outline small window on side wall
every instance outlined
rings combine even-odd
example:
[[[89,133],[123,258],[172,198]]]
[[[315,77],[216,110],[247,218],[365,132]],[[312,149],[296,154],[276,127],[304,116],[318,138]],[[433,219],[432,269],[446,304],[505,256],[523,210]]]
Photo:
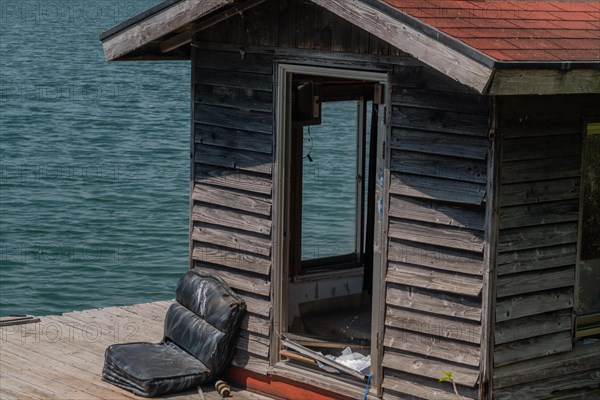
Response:
[[[580,227],[578,257],[578,271],[577,334],[578,338],[594,335],[600,335],[600,122],[586,123],[583,144],[581,192]]]

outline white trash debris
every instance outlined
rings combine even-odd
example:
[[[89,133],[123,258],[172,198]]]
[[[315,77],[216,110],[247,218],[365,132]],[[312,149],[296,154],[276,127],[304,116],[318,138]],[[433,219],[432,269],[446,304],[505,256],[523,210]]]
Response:
[[[348,347],[342,351],[342,356],[337,357],[330,355],[324,356],[334,361],[347,367],[360,372],[365,375],[370,375],[371,358],[370,355],[366,356],[359,353],[355,353]],[[322,367],[320,363],[318,365]]]

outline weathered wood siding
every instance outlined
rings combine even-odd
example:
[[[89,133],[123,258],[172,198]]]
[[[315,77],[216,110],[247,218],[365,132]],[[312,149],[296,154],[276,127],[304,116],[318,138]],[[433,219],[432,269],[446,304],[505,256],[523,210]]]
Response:
[[[274,130],[274,64],[278,61],[307,63],[300,51],[315,50],[315,58],[328,59],[327,65],[345,66],[354,62],[343,56],[338,63],[325,55],[321,50],[380,55],[399,55],[399,51],[386,43],[310,2],[299,0],[275,1],[271,0],[204,30],[201,21],[195,25],[192,43],[193,83],[193,186],[191,208],[191,251],[195,267],[218,273],[246,299],[249,312],[244,322],[234,364],[263,374],[267,372],[271,331],[272,292],[271,283],[273,241],[272,234],[272,187]],[[365,68],[366,60],[360,67]]]
[[[266,3],[209,29],[194,34],[195,140],[195,184],[193,208],[193,251],[197,266],[220,273],[249,301],[251,319],[244,328],[235,363],[263,373],[267,370],[268,347],[270,340],[271,285],[270,280],[272,243],[271,228],[273,138],[273,61],[384,71],[390,72],[392,90],[386,160],[391,183],[385,194],[389,210],[384,221],[388,233],[385,323],[380,337],[384,346],[382,366],[384,398],[455,399],[451,384],[437,382],[443,371],[453,371],[461,393],[468,398],[477,398],[481,355],[482,307],[487,171],[488,98],[476,94],[312,3],[299,0]]]
[[[271,230],[273,143],[273,56],[249,54],[243,58],[237,53],[201,50],[193,50],[193,170],[194,179],[191,206],[192,232],[192,256],[195,267],[218,273],[245,299],[248,307],[234,363],[261,371],[266,371],[270,340],[270,284],[272,243]]]
[[[575,364],[580,362],[570,355],[573,348],[574,298],[575,288],[580,188],[581,140],[584,118],[596,114],[600,100],[598,96],[540,96],[536,97],[511,97],[498,99],[498,132],[501,136],[499,179],[499,228],[497,250],[494,367],[494,396],[499,399],[512,398],[512,393],[520,393],[517,397],[532,399],[545,398],[554,390],[580,389],[599,384],[600,375],[591,380],[584,377],[592,368],[592,363],[581,362],[584,367],[570,369],[568,360]],[[520,371],[526,366],[543,370],[545,365],[555,365],[555,372],[544,375],[533,373],[523,375]],[[562,358],[568,361],[563,367],[558,368]],[[594,367],[598,376],[598,361]],[[582,355],[578,348],[573,354]]]
[[[324,50],[365,54],[392,55],[404,55],[401,51],[375,36],[358,27],[354,26],[338,16],[308,0],[270,0],[265,3],[226,20],[214,28],[205,30],[196,35],[197,40],[208,43],[234,45],[257,46],[269,46],[292,49],[296,48],[301,49]]]
[[[488,97],[472,93],[428,67],[417,68],[397,66],[393,75],[390,153],[389,165],[391,182],[389,187],[388,254],[386,285],[386,308],[383,367],[384,398],[406,398],[410,396],[427,399],[456,399],[451,384],[438,382],[444,371],[452,371],[461,394],[467,398],[477,398],[481,356],[480,351],[482,332],[482,288],[483,284],[488,140]]]

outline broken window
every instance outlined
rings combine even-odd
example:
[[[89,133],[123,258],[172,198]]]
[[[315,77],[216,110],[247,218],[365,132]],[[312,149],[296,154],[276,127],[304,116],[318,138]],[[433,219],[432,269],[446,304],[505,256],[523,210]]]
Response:
[[[383,84],[386,75],[362,72],[346,71],[339,76],[331,75],[324,76],[293,73],[286,76],[288,100],[286,115],[285,149],[288,162],[284,164],[286,180],[285,234],[289,244],[283,261],[286,271],[283,305],[285,312],[281,327],[282,357],[298,366],[318,368],[322,371],[340,374],[340,377],[364,379],[370,365],[373,298],[373,272],[375,263],[374,248],[376,233],[376,169],[383,169],[383,153],[375,150],[383,147]],[[368,76],[371,80],[341,77],[349,75]],[[343,365],[351,365],[354,373]]]

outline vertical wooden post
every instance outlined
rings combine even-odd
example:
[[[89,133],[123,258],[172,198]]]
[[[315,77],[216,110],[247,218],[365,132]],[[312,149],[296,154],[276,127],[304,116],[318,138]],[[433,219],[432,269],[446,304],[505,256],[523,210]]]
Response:
[[[189,203],[189,243],[188,266],[190,270],[194,268],[193,250],[194,248],[193,233],[194,226],[193,217],[193,207],[194,205],[193,194],[195,183],[195,126],[194,122],[195,108],[195,77],[194,70],[197,53],[195,46],[191,46],[191,73],[190,84],[191,88],[190,109],[191,114],[190,123],[190,180]],[[192,33],[192,43],[194,40],[194,36]]]
[[[482,330],[480,372],[479,399],[492,399],[492,377],[494,346],[495,305],[496,295],[495,291],[497,243],[498,231],[498,188],[501,147],[501,132],[498,132],[497,122],[499,121],[496,97],[491,97],[490,102],[490,126],[488,136],[488,156],[486,202],[484,249],[484,264],[482,298]]]

